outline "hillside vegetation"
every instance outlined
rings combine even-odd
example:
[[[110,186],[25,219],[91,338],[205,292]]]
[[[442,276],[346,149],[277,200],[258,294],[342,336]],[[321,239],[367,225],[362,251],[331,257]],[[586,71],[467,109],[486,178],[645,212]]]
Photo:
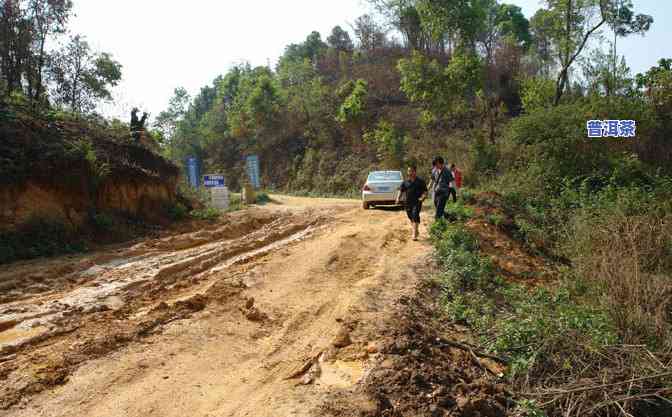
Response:
[[[0,1],[0,187],[4,190],[3,225],[17,215],[4,207],[16,201],[15,189],[32,184],[67,184],[71,194],[92,196],[87,203],[76,203],[78,216],[109,233],[111,223],[102,207],[120,207],[121,198],[104,200],[103,187],[128,188],[127,180],[175,185],[178,169],[190,155],[201,158],[207,171],[225,173],[228,186],[237,191],[245,180],[245,155],[259,154],[264,189],[318,195],[357,195],[368,170],[398,168],[417,162],[424,177],[429,174],[431,158],[439,154],[462,168],[467,187],[461,191],[461,202],[449,207],[450,222],[439,221],[432,226],[431,237],[440,274],[432,278],[441,289],[440,309],[434,313],[442,320],[469,327],[484,350],[507,365],[504,379],[516,393],[515,414],[533,416],[660,416],[672,414],[672,108],[672,58],[656,56],[657,64],[644,73],[632,75],[617,46],[623,37],[646,35],[655,18],[636,12],[637,0],[545,0],[529,20],[518,6],[493,0],[369,0],[373,13],[359,17],[353,24],[354,37],[337,25],[326,38],[314,31],[301,42],[288,45],[275,68],[240,64],[217,76],[194,97],[177,87],[168,107],[155,118],[150,136],[158,142],[162,158],[129,140],[126,124],[97,117],[93,111],[121,78],[121,65],[108,54],[93,52],[82,36],[74,36],[58,51],[44,45],[65,33],[72,6],[71,1]],[[1,235],[0,252],[8,260],[71,250],[63,228],[34,223],[27,233]],[[184,214],[185,206],[170,206],[166,213]],[[50,242],[45,248],[33,242]]]
[[[177,201],[176,189],[179,176],[179,168],[166,159],[133,141],[127,129],[111,127],[107,121],[55,113],[36,115],[14,107],[12,111],[1,113],[0,140],[0,263],[39,256],[82,251],[94,237],[99,243],[127,239],[145,228],[143,222],[164,223],[171,218],[173,209]]]
[[[83,36],[68,31],[74,5],[68,0],[2,0],[0,4],[0,263],[49,255],[82,251],[91,243],[102,243],[133,237],[138,230],[146,231],[145,221],[152,223],[165,221],[174,210],[179,172],[178,167],[157,153],[149,135],[143,135],[144,143],[131,138],[128,125],[117,120],[108,120],[95,113],[97,105],[112,98],[111,90],[121,79],[121,65],[108,53],[94,51]]]
[[[645,34],[653,23],[653,17],[636,13],[633,1],[546,1],[529,21],[517,6],[490,0],[474,1],[372,0],[377,13],[360,17],[353,26],[356,39],[337,26],[325,40],[315,31],[301,43],[289,45],[275,68],[239,65],[217,78],[192,98],[178,88],[170,106],[156,121],[166,154],[177,162],[192,154],[202,158],[208,170],[224,172],[234,189],[244,176],[244,155],[260,154],[264,186],[271,189],[318,194],[356,194],[370,168],[397,168],[416,161],[427,176],[431,158],[439,154],[462,167],[468,187],[462,198],[477,211],[459,205],[451,209],[456,225],[436,224],[433,234],[438,260],[445,269],[439,280],[445,293],[444,318],[469,325],[487,349],[508,359],[507,379],[520,394],[519,411],[528,415],[665,415],[669,413],[672,334],[672,61],[663,57],[648,72],[632,75],[617,47],[619,38]],[[511,275],[492,261],[491,238],[479,225],[485,222],[539,262],[540,270]],[[605,131],[615,137],[588,138],[589,120],[635,120],[636,132]]]

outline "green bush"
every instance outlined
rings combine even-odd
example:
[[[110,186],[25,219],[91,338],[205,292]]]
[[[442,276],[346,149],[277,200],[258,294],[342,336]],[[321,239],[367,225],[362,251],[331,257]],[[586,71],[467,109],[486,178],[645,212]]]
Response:
[[[527,417],[547,417],[547,415],[539,406],[536,401],[527,399],[522,399],[517,401],[517,405],[513,415],[521,415]]]
[[[476,202],[476,197],[474,191],[466,187],[459,190],[459,196],[465,204],[475,204]]]
[[[466,291],[486,291],[499,284],[499,280],[495,274],[494,268],[490,260],[477,254],[479,246],[478,241],[473,234],[460,225],[441,226],[441,222],[437,222],[437,226],[430,231],[435,247],[435,254],[440,265],[446,268],[440,277],[444,291],[449,299],[454,295]]]
[[[338,110],[336,120],[343,124],[360,121],[364,117],[366,109],[366,103],[368,95],[368,85],[366,81],[362,79],[358,79],[355,81],[349,81],[339,88],[337,95],[344,97],[344,101]]]
[[[237,211],[243,209],[243,204],[242,199],[240,194],[231,194],[230,196],[228,212],[232,212]]]
[[[492,213],[493,214],[489,214],[486,216],[486,220],[491,224],[495,226],[500,227],[503,223],[505,220],[504,216],[500,214]]]
[[[263,205],[268,203],[271,202],[271,198],[270,197],[267,193],[263,192],[256,194],[256,204]]]
[[[493,144],[489,143],[481,136],[479,136],[476,141],[472,149],[473,170],[479,174],[472,177],[475,179],[484,179],[497,174],[499,157],[497,147]],[[478,185],[481,181],[473,181]]]
[[[211,207],[206,208],[197,210],[194,210],[190,213],[192,217],[201,220],[208,220],[210,221],[218,219],[221,215],[221,213],[218,209]]]
[[[179,202],[172,205],[167,206],[165,209],[166,216],[170,219],[174,221],[178,221],[183,220],[187,217],[188,211],[187,207]]]
[[[489,331],[498,336],[488,343],[487,347],[493,351],[507,354],[516,360],[517,364],[510,371],[514,373],[526,371],[525,367],[532,367],[539,348],[548,341],[576,334],[583,334],[597,347],[613,343],[619,341],[607,313],[593,306],[576,303],[566,288],[562,288],[551,290],[543,288],[530,289],[519,285],[510,284],[502,288],[500,292],[508,304],[511,314],[504,314],[493,321],[494,325]]]
[[[190,186],[185,183],[179,183],[177,190],[177,197],[178,201],[182,202],[186,206],[192,207],[196,202],[200,205],[206,206],[211,200],[211,196],[209,190],[202,187],[200,188],[194,188]]]
[[[451,221],[465,221],[473,217],[474,213],[473,209],[464,205],[460,200],[456,203],[448,203],[445,208],[445,217]]]
[[[91,216],[91,220],[94,227],[96,229],[99,231],[111,231],[114,225],[114,220],[112,216],[106,213],[96,213]]]
[[[87,249],[84,241],[77,237],[76,231],[69,228],[61,221],[48,218],[36,217],[31,219],[18,230],[0,234],[0,264],[21,260],[33,259],[33,258],[81,252]]]
[[[435,222],[430,231],[437,261],[442,268],[439,278],[443,291],[443,305],[449,318],[469,325],[482,335],[485,347],[494,352],[510,357],[512,362],[509,372],[512,378],[526,372],[537,364],[536,359],[541,347],[553,340],[570,337],[577,334],[597,347],[616,342],[618,338],[612,321],[607,312],[593,305],[579,303],[579,297],[586,295],[578,292],[575,287],[561,286],[555,289],[531,288],[508,283],[500,277],[489,259],[480,255],[477,238],[463,226],[458,224],[448,225],[443,222]]]

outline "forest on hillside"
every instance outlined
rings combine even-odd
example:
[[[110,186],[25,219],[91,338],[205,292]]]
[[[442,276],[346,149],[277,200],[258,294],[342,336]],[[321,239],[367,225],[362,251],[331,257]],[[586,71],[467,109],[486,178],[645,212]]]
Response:
[[[99,242],[124,240],[149,231],[149,223],[165,222],[174,210],[179,168],[156,152],[158,146],[148,137],[132,138],[126,123],[99,114],[99,104],[112,101],[112,92],[122,79],[122,65],[109,53],[97,51],[87,42],[86,34],[74,33],[70,25],[75,11],[71,0],[0,0],[0,264],[26,259],[83,251]]]
[[[176,88],[168,107],[154,118],[149,135],[156,142],[154,151],[143,149],[141,157],[172,173],[189,157],[200,157],[206,171],[224,173],[229,187],[237,191],[245,177],[245,155],[259,154],[263,187],[267,190],[315,195],[357,195],[368,171],[417,163],[426,177],[432,157],[439,155],[463,168],[465,184],[460,201],[448,208],[452,222],[437,221],[430,229],[438,271],[430,280],[440,287],[437,317],[471,329],[482,350],[506,359],[507,372],[503,379],[516,394],[519,416],[579,416],[670,415],[672,343],[672,57],[655,57],[657,64],[641,74],[633,74],[618,47],[624,37],[639,37],[644,49],[648,30],[668,17],[639,14],[636,0],[545,0],[529,20],[517,5],[496,0],[368,0],[372,11],[353,22],[352,33],[337,25],[327,36],[313,31],[302,41],[288,45],[274,67],[240,64],[219,75],[192,98],[184,88]],[[129,141],[128,124],[96,115],[96,104],[111,97],[111,90],[121,79],[121,65],[109,54],[93,51],[84,38],[67,32],[73,4],[66,0],[0,0],[0,134],[10,121],[25,130],[38,120],[33,136],[22,142],[0,141],[0,178],[9,182],[25,174],[25,162],[34,157],[65,170],[72,158],[89,167],[84,169],[97,185],[111,167],[101,157],[115,158],[117,146],[105,153],[91,144],[101,140]],[[522,280],[506,279],[483,252],[491,242],[477,237],[478,226],[507,236],[540,264]],[[52,140],[63,130],[89,133],[83,140]],[[105,213],[93,212],[92,219],[107,225]],[[65,246],[58,241],[48,249]]]
[[[73,3],[69,0],[1,0],[0,8],[0,108],[4,110],[8,107],[29,106],[35,113],[60,110],[81,114],[92,113],[101,100],[112,100],[111,88],[117,85],[122,76],[122,66],[108,53],[95,51],[86,40],[85,35],[70,33],[69,23],[73,13]]]
[[[368,168],[398,167],[409,159],[426,162],[437,152],[467,168],[466,181],[475,186],[487,172],[501,172],[494,157],[518,116],[546,115],[556,131],[569,128],[577,141],[585,138],[585,120],[627,117],[638,121],[637,140],[596,141],[585,146],[636,153],[641,160],[659,164],[671,156],[663,141],[669,122],[667,118],[670,61],[661,57],[660,65],[643,74],[630,74],[625,57],[618,55],[618,41],[624,37],[644,35],[654,21],[652,16],[637,14],[631,1],[548,1],[528,20],[517,6],[492,0],[456,1],[371,0],[375,13],[359,17],[353,24],[354,39],[339,25],[325,38],[313,31],[303,42],[288,45],[275,68],[240,65],[217,77],[193,98],[182,88],[177,88],[168,108],[156,118],[156,132],[169,158],[182,163],[187,156],[200,156],[208,170],[225,172],[234,189],[243,171],[244,154],[256,153],[261,156],[264,185],[270,188],[340,194],[357,191]],[[531,136],[553,134],[549,129],[542,129]]]
[[[288,45],[275,68],[240,65],[219,76],[194,97],[178,87],[168,108],[157,117],[155,131],[167,156],[180,164],[190,154],[200,157],[208,171],[226,173],[228,184],[236,189],[244,175],[244,155],[260,155],[263,185],[269,189],[319,195],[356,195],[370,168],[397,168],[414,161],[427,176],[432,156],[440,155],[462,167],[467,188],[462,194],[462,202],[448,209],[456,224],[435,223],[431,232],[442,272],[437,278],[444,294],[439,315],[469,326],[487,350],[510,359],[507,380],[525,398],[518,405],[528,415],[666,415],[671,394],[672,305],[672,58],[661,56],[646,73],[632,74],[617,45],[625,37],[645,37],[655,18],[638,12],[636,0],[546,0],[529,20],[516,5],[492,0],[369,0],[374,11],[354,21],[354,39],[339,25],[325,38],[313,31],[303,42]],[[503,280],[489,259],[478,254],[481,243],[467,225],[474,211],[465,205],[477,205],[490,224],[523,244],[528,252],[545,260],[555,273],[536,272],[526,284]]]

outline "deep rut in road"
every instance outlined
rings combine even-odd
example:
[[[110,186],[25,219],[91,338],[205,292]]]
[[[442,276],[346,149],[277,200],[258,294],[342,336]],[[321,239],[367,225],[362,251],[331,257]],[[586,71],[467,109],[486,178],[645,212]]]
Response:
[[[66,273],[53,274],[54,290],[14,297],[14,301],[0,305],[0,320],[10,324],[0,335],[11,335],[18,329],[42,331],[46,327],[46,336],[32,336],[23,344],[6,344],[0,359],[0,377],[5,380],[0,392],[0,416],[242,416],[311,416],[324,414],[323,402],[336,392],[356,395],[380,360],[384,345],[378,324],[388,323],[398,299],[411,296],[420,278],[416,265],[426,263],[429,243],[409,241],[404,213],[384,210],[362,211],[356,201],[274,197],[280,204],[227,217],[226,222],[212,230],[170,235],[117,250],[75,259],[16,266],[4,276],[15,276],[21,272],[59,270],[67,261],[74,265]],[[255,217],[252,226],[235,226],[247,216]],[[89,296],[86,306],[63,300],[84,299]]]
[[[73,265],[67,261],[53,262],[48,269],[37,263],[21,265],[0,274],[0,281],[7,286],[16,282],[0,307],[0,378],[4,380],[0,395],[0,407],[5,408],[25,397],[65,381],[70,373],[81,363],[107,354],[139,338],[145,337],[161,326],[203,309],[211,297],[234,297],[240,293],[242,286],[237,280],[210,280],[209,276],[229,267],[251,261],[256,257],[306,237],[324,220],[308,212],[300,217],[285,213],[257,212],[244,217],[234,214],[213,231],[199,231],[141,243],[128,249],[81,259]],[[48,289],[31,297],[36,276]]]

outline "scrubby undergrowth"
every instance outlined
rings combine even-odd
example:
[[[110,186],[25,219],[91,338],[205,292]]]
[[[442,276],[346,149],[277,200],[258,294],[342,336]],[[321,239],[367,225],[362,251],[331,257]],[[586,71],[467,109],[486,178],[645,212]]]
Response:
[[[669,211],[663,209],[670,200],[651,197],[635,212],[631,211],[633,190],[627,187],[607,187],[599,192],[572,196],[573,208],[561,207],[562,198],[547,201],[550,205],[547,210],[562,210],[565,228],[560,242],[536,239],[530,236],[532,228],[542,236],[545,227],[558,228],[560,220],[537,214],[545,222],[525,223],[519,216],[529,216],[533,208],[514,204],[516,199],[489,192],[467,198],[477,204],[471,212],[459,204],[450,208],[448,216],[459,222],[433,224],[432,235],[437,259],[443,270],[439,277],[443,292],[442,302],[445,313],[450,320],[466,324],[479,336],[483,347],[509,360],[507,378],[520,396],[520,406],[531,415],[618,415],[624,410],[638,416],[663,415],[670,412],[672,365],[669,298],[671,246]],[[516,244],[525,250],[530,260],[515,255]],[[530,273],[527,264],[538,264],[536,273]],[[562,249],[555,258],[545,255]]]
[[[178,167],[152,150],[132,140],[126,127],[111,124],[105,120],[59,112],[34,113],[19,105],[1,109],[0,118],[0,217],[4,223],[0,227],[0,263],[82,251],[97,243],[108,243],[124,240],[152,231],[155,225],[169,221],[179,173]]]

